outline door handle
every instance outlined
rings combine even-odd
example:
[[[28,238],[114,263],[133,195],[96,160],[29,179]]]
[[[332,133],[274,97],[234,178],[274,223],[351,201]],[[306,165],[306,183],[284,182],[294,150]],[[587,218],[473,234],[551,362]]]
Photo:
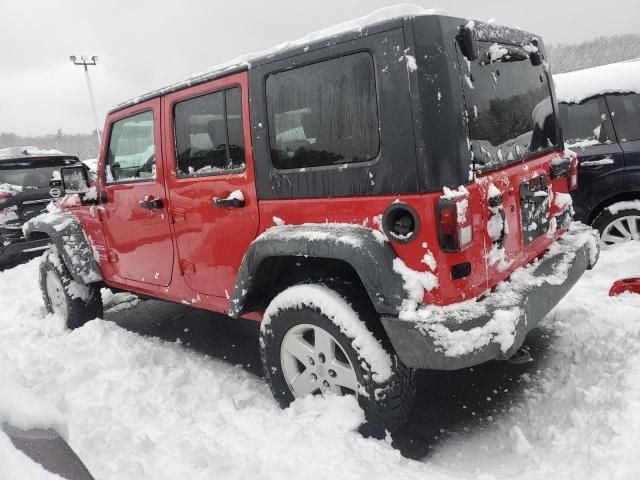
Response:
[[[144,199],[139,201],[140,207],[149,210],[160,209],[163,207],[163,203],[161,199],[157,199],[150,195],[148,195],[144,197]]]
[[[225,208],[229,207],[234,208],[241,208],[245,206],[245,202],[244,199],[236,198],[228,198],[222,199],[218,198],[214,198],[212,201],[213,205],[219,208]]]
[[[601,156],[594,157],[589,160],[584,161],[579,163],[579,167],[594,168],[601,168],[602,166],[612,164],[616,161],[611,157],[607,155],[603,155]]]

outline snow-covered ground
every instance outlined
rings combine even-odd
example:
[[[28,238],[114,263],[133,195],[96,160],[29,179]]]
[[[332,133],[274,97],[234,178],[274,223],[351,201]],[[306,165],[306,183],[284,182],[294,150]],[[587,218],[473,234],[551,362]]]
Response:
[[[37,259],[0,274],[0,351],[11,362],[24,386],[59,410],[66,421],[68,441],[98,479],[311,478],[503,479],[640,478],[640,294],[610,298],[606,295],[612,282],[620,277],[640,274],[640,241],[604,252],[596,269],[588,273],[544,322],[545,331],[550,333],[544,356],[534,357],[533,368],[519,380],[524,387],[516,402],[443,437],[422,461],[406,459],[386,441],[362,438],[356,431],[363,415],[352,398],[309,398],[296,402],[288,410],[280,411],[263,381],[242,368],[197,352],[179,342],[170,342],[135,334],[110,321],[96,320],[75,331],[66,331],[55,317],[45,315],[37,283]],[[429,405],[423,401],[417,409],[429,410]],[[0,437],[0,456],[6,443]]]

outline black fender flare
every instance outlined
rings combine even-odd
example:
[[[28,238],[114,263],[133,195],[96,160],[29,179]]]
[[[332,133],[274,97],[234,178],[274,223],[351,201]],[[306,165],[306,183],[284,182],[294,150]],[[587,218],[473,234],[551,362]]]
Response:
[[[74,279],[83,284],[101,283],[104,279],[98,263],[94,257],[93,250],[85,235],[80,222],[76,216],[71,213],[65,211],[46,213],[38,216],[25,223],[23,230],[26,239],[29,240],[32,234],[37,232],[45,234],[50,237],[58,253]]]
[[[254,285],[255,275],[261,263],[271,257],[310,257],[342,260],[352,266],[367,291],[376,310],[381,314],[396,315],[406,294],[402,277],[393,268],[393,262],[397,255],[381,233],[370,228],[357,225],[339,224],[306,224],[302,225],[287,225],[271,227],[255,239],[247,250],[238,274],[233,294],[230,299],[229,316],[238,317],[244,310],[245,302]]]
[[[640,199],[640,190],[636,189],[626,189],[614,190],[612,192],[605,197],[600,199],[598,203],[590,207],[587,214],[584,215],[584,223],[592,224],[599,214],[609,206],[615,203],[623,201],[628,201],[636,199]]]

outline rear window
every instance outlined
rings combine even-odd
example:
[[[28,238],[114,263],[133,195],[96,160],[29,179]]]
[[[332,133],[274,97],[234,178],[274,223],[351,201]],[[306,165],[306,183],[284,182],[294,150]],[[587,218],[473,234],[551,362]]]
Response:
[[[74,158],[56,158],[48,159],[18,159],[14,161],[0,161],[0,185],[7,185],[12,187],[16,190],[20,190],[44,188],[49,188],[49,182],[54,178],[59,178],[59,171],[61,167],[74,164],[78,161]]]
[[[324,61],[275,74],[268,77],[266,82],[267,104],[272,160],[275,167],[281,169],[297,168],[367,161],[377,157],[379,149],[379,131],[374,68],[371,54],[363,52]]]
[[[469,118],[470,141],[476,170],[487,170],[525,159],[546,150],[558,147],[559,141],[557,118],[553,107],[548,76],[542,65],[534,67],[524,49],[520,52],[517,47],[497,45],[489,42],[479,42],[481,54],[478,59],[463,66],[465,93]],[[508,48],[509,54],[495,60],[497,56],[495,51]],[[489,54],[490,50],[493,54],[493,62]]]

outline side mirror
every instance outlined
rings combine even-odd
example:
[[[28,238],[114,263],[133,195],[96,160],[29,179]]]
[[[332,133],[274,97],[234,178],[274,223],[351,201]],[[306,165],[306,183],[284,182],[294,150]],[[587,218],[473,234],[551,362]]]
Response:
[[[540,47],[538,38],[531,38],[530,45],[524,48],[529,52],[530,61],[533,66],[540,66],[543,62],[543,58],[539,48]]]
[[[71,194],[86,194],[90,189],[90,182],[86,166],[70,166],[68,167],[62,167],[60,173],[62,185],[66,193]]]
[[[53,170],[51,178],[49,182],[49,187],[54,188],[60,188],[64,185],[62,185],[62,181],[60,176],[60,172],[57,170]]]

